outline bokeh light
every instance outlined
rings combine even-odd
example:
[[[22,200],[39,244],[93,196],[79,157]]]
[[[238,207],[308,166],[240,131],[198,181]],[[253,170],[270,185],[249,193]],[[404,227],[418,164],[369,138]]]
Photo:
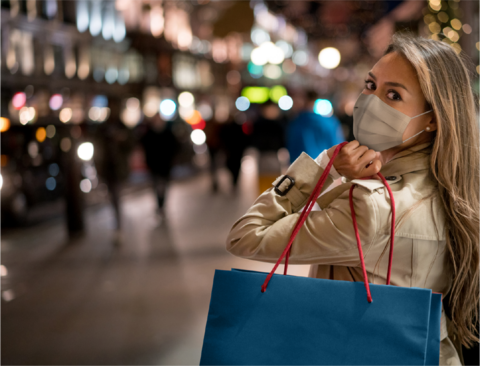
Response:
[[[268,55],[265,51],[265,50],[260,47],[257,47],[252,51],[251,56],[251,60],[253,64],[261,66],[265,65],[268,61]]]
[[[323,116],[327,116],[331,115],[333,111],[333,107],[330,101],[325,99],[319,99],[315,101],[314,106],[314,111],[315,113]]]
[[[37,141],[41,143],[41,142],[45,141],[45,140],[47,136],[46,129],[44,127],[40,127],[36,130],[36,134],[35,134]]]
[[[51,96],[49,103],[49,105],[52,110],[56,110],[60,109],[63,103],[63,97],[59,94],[55,94]]]
[[[180,106],[185,107],[189,107],[193,106],[195,100],[193,94],[189,92],[185,91],[181,93],[180,93],[178,97],[178,102]]]
[[[258,78],[262,76],[263,74],[263,66],[254,64],[253,62],[249,62],[247,66],[247,68],[250,74],[253,78]]]
[[[92,189],[92,182],[88,179],[82,179],[80,183],[80,190],[85,193],[89,193]]]
[[[192,142],[197,145],[202,145],[206,140],[206,134],[200,129],[196,129],[192,131],[190,137]]]
[[[36,115],[36,112],[34,107],[22,107],[19,113],[19,120],[22,125],[25,125],[30,122],[33,121]]]
[[[62,139],[60,142],[60,147],[63,152],[67,152],[71,149],[72,143],[71,144],[71,139],[67,137],[63,138]]]
[[[85,161],[88,161],[92,159],[94,152],[94,147],[92,143],[88,142],[83,142],[85,143],[80,144],[77,150],[77,154],[79,158]]]
[[[170,99],[164,99],[160,104],[159,109],[161,116],[165,119],[170,119],[174,116],[176,109],[176,105],[174,101]]]
[[[240,111],[247,111],[250,106],[250,102],[248,98],[244,96],[241,96],[237,98],[235,104],[236,108]]]
[[[48,125],[46,128],[46,135],[48,138],[52,138],[54,137],[56,133],[56,129],[54,125]]]
[[[50,163],[48,170],[49,168],[49,174],[54,177],[58,175],[60,170],[58,164],[54,163],[52,163],[51,165]]]
[[[280,67],[277,65],[269,64],[264,67],[263,72],[264,76],[270,79],[279,79],[282,75],[282,71]]]
[[[251,41],[257,45],[260,45],[266,42],[270,42],[270,38],[269,33],[264,30],[260,28],[254,27],[251,31]]]
[[[65,123],[69,122],[72,118],[73,114],[73,112],[71,108],[62,108],[59,114],[59,118],[61,122]]]
[[[251,103],[264,103],[269,99],[270,95],[270,89],[266,87],[246,87],[242,89],[241,95],[247,98],[250,102]]]
[[[198,108],[198,112],[199,111],[201,115],[203,120],[208,121],[213,117],[213,112],[212,108],[209,104],[205,103],[201,103]]]
[[[295,51],[292,57],[292,60],[296,65],[301,66],[306,66],[308,63],[308,53],[304,50],[299,50]]]
[[[26,100],[26,94],[23,92],[19,92],[15,94],[12,99],[12,104],[15,109],[19,110],[23,107],[25,106]]]
[[[284,95],[279,99],[278,104],[279,108],[285,111],[290,110],[293,106],[293,100],[290,96],[286,95]]]
[[[337,67],[339,65],[341,58],[340,52],[335,48],[333,47],[327,47],[320,51],[320,52],[318,57],[320,65],[327,69],[333,69]]]
[[[45,185],[47,189],[47,190],[52,191],[56,188],[56,179],[54,177],[50,177],[46,179]]]
[[[276,85],[271,88],[269,94],[270,98],[274,103],[278,103],[281,97],[287,95],[287,91],[286,88],[280,85]]]
[[[9,130],[10,126],[10,121],[9,119],[4,117],[0,117],[0,132],[5,132]]]

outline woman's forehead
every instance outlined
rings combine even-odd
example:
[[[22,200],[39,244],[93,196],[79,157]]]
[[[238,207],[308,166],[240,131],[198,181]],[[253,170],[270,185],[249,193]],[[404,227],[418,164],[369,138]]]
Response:
[[[412,88],[413,89],[420,90],[420,86],[416,72],[414,68],[408,60],[403,56],[395,52],[392,52],[382,57],[374,66],[371,71],[380,82],[394,82],[401,83]]]

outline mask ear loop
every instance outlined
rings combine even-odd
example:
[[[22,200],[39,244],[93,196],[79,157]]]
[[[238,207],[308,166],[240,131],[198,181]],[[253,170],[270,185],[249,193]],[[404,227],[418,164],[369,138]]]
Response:
[[[419,135],[424,132],[426,131],[424,130],[421,131],[407,139],[402,142],[403,143]],[[430,112],[434,110],[430,110],[428,111],[427,111],[423,113],[413,117],[410,119],[413,119],[425,114],[429,113]]]

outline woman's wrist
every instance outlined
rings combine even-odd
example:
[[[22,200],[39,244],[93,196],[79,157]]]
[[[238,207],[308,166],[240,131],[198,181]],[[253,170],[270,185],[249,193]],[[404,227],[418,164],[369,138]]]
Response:
[[[325,169],[327,166],[331,158],[330,157],[327,150],[324,150],[323,152],[319,154],[317,158],[315,160],[316,162],[321,168]],[[334,166],[332,164],[329,174],[332,179],[335,180],[342,177],[336,170]]]

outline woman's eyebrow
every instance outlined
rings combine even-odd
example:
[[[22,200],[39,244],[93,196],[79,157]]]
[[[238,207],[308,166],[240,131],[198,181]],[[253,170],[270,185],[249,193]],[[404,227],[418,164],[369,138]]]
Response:
[[[404,89],[408,92],[409,92],[408,90],[403,84],[395,82],[385,82],[386,85],[394,86],[403,88]],[[367,73],[376,81],[377,80],[375,76],[372,72]]]

